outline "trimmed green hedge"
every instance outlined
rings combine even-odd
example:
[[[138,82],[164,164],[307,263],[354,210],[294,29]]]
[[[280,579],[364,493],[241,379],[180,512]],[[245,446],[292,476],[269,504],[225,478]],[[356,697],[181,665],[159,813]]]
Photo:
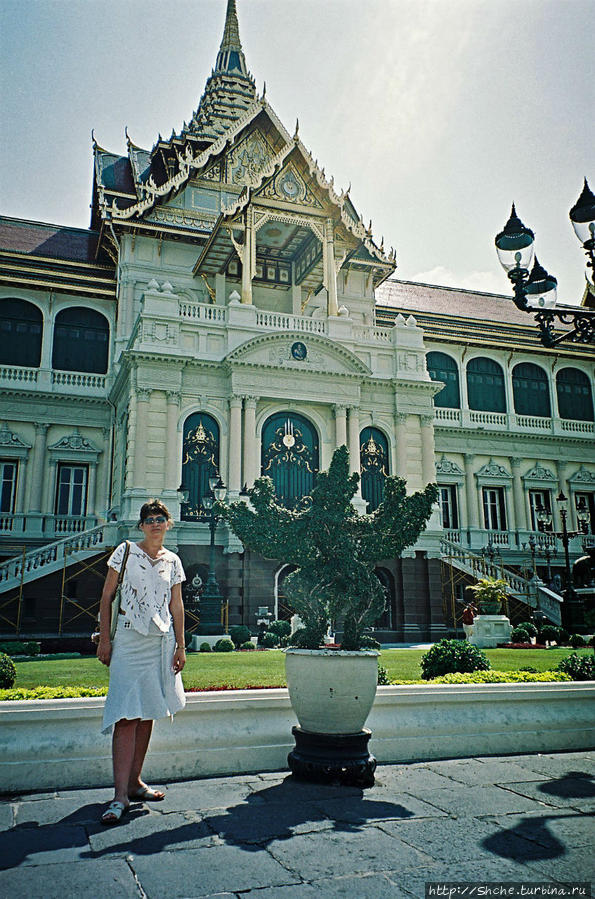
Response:
[[[467,684],[500,683],[527,683],[568,681],[572,680],[569,676],[557,671],[549,671],[538,673],[532,673],[524,671],[512,671],[506,672],[490,670],[488,671],[477,671],[469,673],[451,673],[432,680],[430,684]]]
[[[74,698],[103,696],[107,694],[107,687],[92,688],[78,687],[68,687],[64,686],[58,687],[39,686],[39,687],[28,689],[22,688],[0,689],[0,701],[35,700],[43,700],[67,698]]]
[[[4,641],[0,643],[0,653],[4,653],[10,656],[26,655],[31,656],[39,654],[40,650],[40,643],[36,641],[29,641],[25,642],[21,641]]]

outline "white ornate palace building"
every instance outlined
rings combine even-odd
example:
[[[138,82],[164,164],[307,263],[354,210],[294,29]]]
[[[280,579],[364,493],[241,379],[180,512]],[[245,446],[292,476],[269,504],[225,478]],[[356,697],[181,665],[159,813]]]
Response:
[[[189,575],[190,591],[198,592],[208,568],[210,532],[203,502],[211,474],[221,476],[232,499],[262,473],[272,476],[281,502],[295,507],[311,488],[316,471],[327,467],[336,446],[348,444],[352,469],[362,472],[360,510],[380,503],[384,475],[397,473],[413,491],[437,480],[441,501],[420,541],[399,559],[382,560],[377,572],[387,590],[387,609],[377,628],[389,642],[435,638],[445,634],[459,577],[471,576],[479,564],[501,566],[519,577],[513,586],[522,600],[530,564],[553,588],[541,600],[556,607],[556,575],[562,571],[563,553],[537,534],[536,509],[540,504],[553,513],[553,531],[561,527],[555,498],[561,490],[571,499],[569,527],[576,531],[575,505],[580,501],[590,512],[589,532],[595,533],[594,372],[592,347],[567,342],[548,350],[540,344],[532,317],[517,311],[508,297],[395,281],[396,255],[375,240],[345,191],[338,191],[296,133],[288,132],[250,76],[240,42],[235,0],[228,0],[223,40],[198,108],[184,128],[146,150],[129,141],[125,157],[94,144],[92,215],[88,231],[6,217],[0,218],[0,554],[0,634],[89,633],[110,546],[135,532],[139,507],[150,495],[164,500],[176,518],[168,543],[178,549]],[[251,556],[221,523],[216,530],[216,573],[231,623],[255,624],[259,606],[281,617],[289,614],[283,590],[285,562]],[[581,537],[571,540],[571,557],[581,554]],[[534,561],[529,552],[531,534],[538,540]]]

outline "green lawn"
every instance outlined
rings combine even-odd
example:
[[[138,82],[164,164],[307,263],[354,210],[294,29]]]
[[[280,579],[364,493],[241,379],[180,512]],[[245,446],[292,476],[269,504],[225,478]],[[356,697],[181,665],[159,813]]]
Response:
[[[273,686],[285,686],[284,657],[281,651],[273,650],[268,652],[246,653],[190,653],[182,678],[186,688]],[[69,686],[102,687],[108,684],[108,670],[95,659],[91,658],[46,660],[17,662],[17,678],[14,687],[29,688],[40,686]],[[503,649],[485,650],[494,670],[510,671],[531,665],[540,672],[555,669],[559,661],[573,651],[568,648],[554,648],[545,650],[519,650]],[[419,663],[424,651],[411,649],[388,649],[381,653],[380,664],[387,669],[391,681],[421,679]],[[592,652],[588,649],[582,649],[581,654]]]

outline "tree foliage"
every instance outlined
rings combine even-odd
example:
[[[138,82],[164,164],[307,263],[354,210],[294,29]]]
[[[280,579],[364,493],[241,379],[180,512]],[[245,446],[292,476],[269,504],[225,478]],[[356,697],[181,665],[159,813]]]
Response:
[[[343,619],[343,649],[359,649],[363,632],[384,610],[385,592],[374,572],[375,563],[383,559],[399,556],[405,548],[413,544],[424,529],[437,495],[436,485],[428,485],[423,491],[407,496],[405,480],[395,477],[386,478],[383,503],[371,515],[359,515],[350,503],[358,490],[359,474],[349,474],[348,450],[344,445],[335,451],[328,472],[319,472],[307,508],[297,511],[289,510],[277,504],[272,479],[260,477],[249,492],[251,505],[241,502],[219,505],[219,509],[243,544],[266,558],[279,559],[298,568],[284,582],[288,597],[304,623],[305,631],[301,645],[318,649],[331,622]]]

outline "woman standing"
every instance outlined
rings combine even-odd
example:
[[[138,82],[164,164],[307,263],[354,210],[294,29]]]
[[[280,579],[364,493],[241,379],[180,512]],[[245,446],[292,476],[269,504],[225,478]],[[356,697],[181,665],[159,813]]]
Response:
[[[138,543],[130,543],[121,589],[120,613],[113,645],[110,640],[110,618],[120,570],[125,557],[126,543],[120,544],[108,560],[108,571],[100,603],[100,636],[96,657],[104,664],[110,666],[110,682],[104,710],[102,733],[113,732],[112,749],[115,791],[114,798],[100,819],[104,825],[113,825],[120,821],[131,801],[161,801],[166,794],[148,787],[142,780],[141,773],[153,726],[153,720],[173,714],[185,706],[185,697],[180,673],[185,666],[184,619],[181,584],[186,579],[181,562],[177,555],[163,547],[164,536],[173,521],[167,507],[159,501],[150,500],[142,506],[138,525],[145,538]]]

